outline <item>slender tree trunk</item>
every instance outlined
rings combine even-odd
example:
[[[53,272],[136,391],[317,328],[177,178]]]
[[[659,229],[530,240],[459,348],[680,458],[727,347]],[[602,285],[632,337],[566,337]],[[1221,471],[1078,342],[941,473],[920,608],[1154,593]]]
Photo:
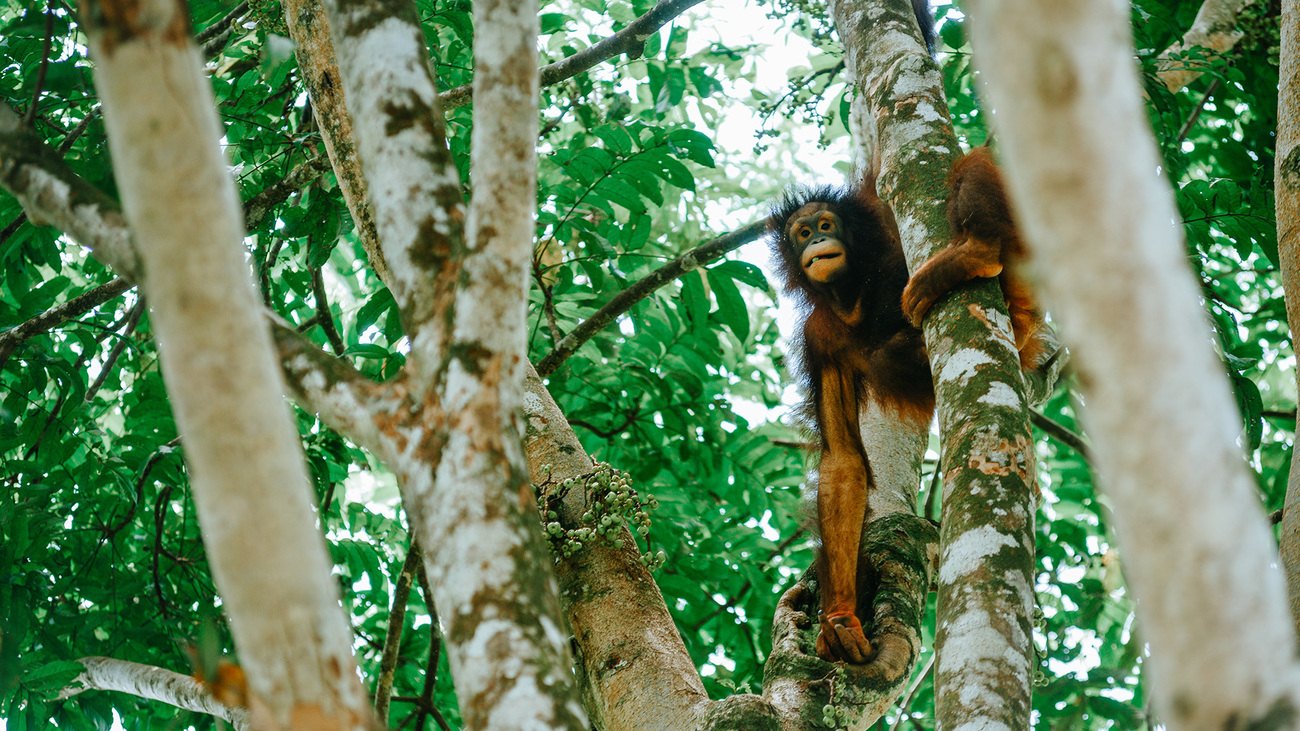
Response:
[[[1300,326],[1300,4],[1295,0],[1282,0],[1280,74],[1275,161],[1275,193],[1280,273],[1285,293],[1287,316],[1293,335]],[[1300,459],[1296,459],[1293,451],[1283,513],[1279,531],[1280,552],[1287,579],[1293,621],[1300,636]]]
[[[295,56],[310,98],[312,114],[321,133],[321,139],[339,185],[340,191],[355,223],[357,233],[371,265],[379,279],[387,285],[391,276],[380,246],[368,187],[357,152],[351,117],[348,113],[328,20],[320,0],[285,0],[283,4],[287,26],[295,47]]]
[[[222,132],[199,54],[190,37],[188,9],[180,0],[87,1],[83,7],[119,190],[143,262],[145,295],[153,309],[152,324],[159,341],[163,368],[181,434],[208,556],[249,682],[252,728],[369,729],[373,721],[353,663],[351,636],[327,554],[311,508],[309,485],[296,430],[283,397],[281,376],[243,254],[240,206],[218,145]]]
[[[1035,465],[1025,386],[1011,338],[1009,323],[996,279],[963,288],[936,305],[924,325],[935,382],[942,448],[943,510],[939,560],[935,682],[937,720],[940,728],[982,727],[1020,730],[1029,728],[1034,555]],[[838,1],[833,6],[837,26],[846,45],[846,66],[861,79],[875,123],[882,195],[895,210],[912,270],[949,241],[945,211],[947,173],[960,152],[949,121],[941,74],[921,43],[910,3],[892,0]]]
[[[1275,549],[1237,440],[1241,426],[1222,367],[1209,345],[1211,328],[1201,308],[1168,183],[1157,174],[1160,163],[1143,108],[1125,4],[1113,3],[1042,3],[1031,0],[981,0],[971,7],[972,40],[997,118],[1012,200],[1034,252],[1047,301],[1071,345],[1084,393],[1098,474],[1114,506],[1115,525],[1129,588],[1137,600],[1143,635],[1151,642],[1150,685],[1160,718],[1170,729],[1293,728],[1297,717],[1293,635]]]

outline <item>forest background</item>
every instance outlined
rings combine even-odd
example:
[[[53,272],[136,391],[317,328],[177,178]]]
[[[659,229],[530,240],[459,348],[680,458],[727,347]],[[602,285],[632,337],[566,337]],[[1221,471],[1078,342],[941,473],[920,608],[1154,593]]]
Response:
[[[588,454],[625,472],[642,496],[655,498],[644,546],[664,562],[654,575],[706,689],[714,698],[761,688],[776,602],[812,562],[813,547],[802,499],[806,437],[794,424],[775,291],[764,274],[761,246],[721,255],[757,238],[766,203],[792,181],[838,181],[853,170],[847,135],[852,89],[826,7],[779,3],[728,9],[677,1],[640,49],[542,86],[535,252],[529,306],[529,355]],[[53,721],[62,727],[212,722],[160,703],[100,692],[55,698],[82,670],[67,661],[99,655],[190,673],[196,664],[184,645],[235,656],[217,601],[147,313],[136,290],[53,228],[30,219],[16,198],[0,197],[0,447],[5,495],[0,502],[0,714],[15,731]],[[1278,276],[1273,187],[1279,44],[1276,4],[1254,3],[1237,20],[1244,34],[1228,54],[1209,58],[1199,77],[1171,92],[1159,74],[1160,56],[1193,26],[1197,6],[1148,0],[1131,8],[1153,132],[1182,214],[1188,249],[1243,419],[1241,440],[1267,512],[1282,508],[1294,434],[1295,368]],[[377,380],[397,373],[407,358],[396,302],[367,262],[365,241],[328,168],[279,4],[191,3],[224,127],[226,149],[246,207],[247,241],[263,302],[305,335]],[[1141,672],[1145,650],[1109,530],[1108,502],[1096,493],[1069,373],[1034,418],[1042,499],[1038,516],[1034,712],[1053,729],[1145,728],[1153,723]],[[375,458],[300,409],[295,416],[366,685],[391,664],[391,724],[461,723],[445,652],[425,594],[405,579],[405,628],[395,655],[384,648],[410,542],[394,476]],[[0,95],[81,178],[113,196],[115,187],[84,38],[72,8],[57,0],[44,7],[12,2],[0,8]],[[553,62],[594,45],[652,10],[650,2],[565,2],[541,7],[541,63]],[[941,3],[939,56],[954,126],[967,147],[989,138],[959,8]],[[472,28],[468,2],[418,2],[440,88],[454,90],[470,81]],[[929,637],[906,695],[878,722],[879,728],[934,728]],[[453,162],[468,181],[471,107],[450,102],[446,116]],[[769,40],[736,42],[726,13],[767,14]],[[939,518],[935,436],[919,501],[923,515]],[[779,56],[772,47],[808,49],[787,63],[785,86],[758,77]],[[65,314],[51,326],[21,327],[51,309]]]

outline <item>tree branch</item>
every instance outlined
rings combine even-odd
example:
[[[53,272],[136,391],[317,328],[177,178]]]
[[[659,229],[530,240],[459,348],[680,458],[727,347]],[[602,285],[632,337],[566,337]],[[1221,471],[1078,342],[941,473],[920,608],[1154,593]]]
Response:
[[[1031,409],[1030,414],[1031,423],[1056,440],[1077,452],[1087,462],[1091,463],[1091,449],[1087,441],[1080,435],[1036,410]]]
[[[579,348],[638,302],[659,288],[688,272],[706,265],[727,253],[761,237],[765,231],[766,222],[758,222],[716,238],[682,254],[633,284],[612,298],[593,315],[581,323],[558,343],[554,350],[542,359],[536,366],[537,373],[544,378],[548,376]]]
[[[1157,76],[1171,92],[1177,92],[1199,77],[1207,66],[1204,62],[1194,62],[1177,57],[1196,47],[1204,48],[1212,55],[1224,55],[1233,48],[1244,34],[1236,27],[1238,13],[1255,0],[1205,0],[1199,10],[1192,26],[1181,40],[1161,53],[1157,63]]]
[[[217,702],[203,686],[190,676],[157,667],[105,657],[90,656],[78,659],[85,668],[84,672],[58,694],[58,699],[65,699],[90,690],[117,691],[145,699],[159,701],[186,710],[215,716],[224,720],[237,729],[245,729],[248,725],[248,715],[244,709],[228,707]]]
[[[652,9],[613,35],[578,53],[542,67],[540,71],[540,83],[542,87],[553,85],[585,71],[604,61],[624,53],[628,54],[629,59],[637,59],[642,55],[645,41],[663,26],[691,7],[704,0],[660,0]],[[447,111],[469,104],[472,99],[472,86],[465,85],[447,91],[439,95],[443,110]]]
[[[420,564],[420,553],[417,542],[412,538],[403,564],[394,584],[394,592],[386,630],[386,634],[375,695],[375,714],[381,724],[386,726],[403,630],[407,605],[415,575]]]
[[[38,315],[5,332],[0,333],[0,367],[2,367],[17,346],[30,337],[46,332],[61,324],[103,304],[120,295],[133,286],[125,279],[120,277],[110,282],[77,296]]]

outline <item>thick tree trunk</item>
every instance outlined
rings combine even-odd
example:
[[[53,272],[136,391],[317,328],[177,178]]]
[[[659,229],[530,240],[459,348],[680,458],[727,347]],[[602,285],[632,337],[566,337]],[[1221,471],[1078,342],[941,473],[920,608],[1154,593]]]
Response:
[[[970,724],[1009,729],[1029,729],[1033,592],[1035,489],[1033,442],[1028,420],[1028,400],[996,279],[966,287],[939,303],[926,319],[925,330],[935,382],[942,451],[943,513],[939,561],[935,677],[937,718],[941,728],[958,728]],[[947,173],[960,152],[948,118],[940,73],[921,42],[910,3],[876,0],[857,2],[841,0],[833,5],[836,23],[845,42],[847,67],[861,80],[876,132],[880,191],[896,213],[912,270],[949,239],[945,211]]]
[[[1279,266],[1286,301],[1287,317],[1293,336],[1300,327],[1300,1],[1282,0],[1280,74],[1275,161],[1275,192]],[[1293,451],[1282,519],[1279,529],[1280,552],[1287,579],[1293,622],[1300,636],[1300,463]]]
[[[96,86],[101,95],[117,182],[145,271],[143,290],[153,309],[152,324],[159,341],[163,368],[184,445],[208,556],[249,682],[252,727],[368,729],[373,721],[355,669],[349,632],[325,547],[312,513],[307,476],[295,428],[282,394],[282,381],[243,253],[240,207],[218,145],[221,134],[212,94],[190,35],[187,7],[177,0],[129,0],[125,2],[87,2],[82,11],[95,59]]]
[[[1293,728],[1297,715],[1293,634],[1273,543],[1237,440],[1241,426],[1222,368],[1211,348],[1209,324],[1200,306],[1168,183],[1158,175],[1160,163],[1143,107],[1125,5],[1114,3],[1040,3],[1033,0],[982,0],[971,7],[972,40],[997,116],[1012,200],[1036,257],[1045,296],[1072,347],[1085,397],[1097,471],[1114,506],[1115,524],[1128,580],[1151,651],[1150,683],[1160,718],[1170,729]]]

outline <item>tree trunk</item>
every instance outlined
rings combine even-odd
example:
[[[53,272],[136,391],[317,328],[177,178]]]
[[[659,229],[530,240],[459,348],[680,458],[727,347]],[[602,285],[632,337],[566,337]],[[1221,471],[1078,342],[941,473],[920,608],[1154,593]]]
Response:
[[[527,266],[533,235],[537,99],[535,2],[485,2],[475,3],[477,104],[472,158],[476,187],[469,234],[465,236],[463,196],[447,145],[436,92],[414,3],[382,0],[338,0],[327,6],[345,92],[351,109],[393,291],[412,349],[402,378],[394,382],[380,454],[396,475],[443,623],[461,712],[470,728],[514,729],[531,725],[578,729],[587,726],[571,667],[551,566],[538,558],[546,554],[526,469],[518,411],[522,402]]]
[[[924,325],[935,382],[942,447],[943,511],[939,559],[935,681],[937,718],[941,728],[957,728],[971,724],[1010,729],[1029,729],[1034,552],[1035,464],[1025,388],[1000,291],[994,279],[964,287],[936,305]],[[882,194],[896,214],[912,270],[949,241],[944,207],[947,197],[947,173],[960,152],[950,124],[940,73],[921,41],[910,3],[876,0],[861,2],[838,1],[832,7],[845,46],[847,67],[860,79],[875,123]]]
[[[1179,218],[1149,130],[1134,62],[1126,6],[1113,3],[1042,4],[1031,0],[981,0],[971,8],[972,39],[998,120],[1012,200],[1034,254],[1046,297],[1072,348],[1086,402],[1097,471],[1112,502],[1128,585],[1137,601],[1142,634],[1150,641],[1152,694],[1162,721],[1171,729],[1293,728],[1297,715],[1293,663],[1295,645],[1273,543],[1237,441],[1241,426],[1221,365],[1209,346],[1211,328],[1201,308],[1180,230],[1171,224]]]
[[[145,274],[142,288],[153,309],[152,324],[159,341],[163,368],[181,434],[208,556],[248,679],[252,728],[369,729],[373,722],[353,661],[351,635],[311,507],[309,486],[295,426],[283,398],[281,377],[243,255],[240,207],[218,143],[222,133],[199,55],[190,38],[188,9],[177,0],[128,0],[124,2],[88,2],[83,16],[96,60],[95,73],[126,218],[134,232]]]
[[[1283,0],[1281,18],[1280,76],[1275,161],[1275,197],[1280,275],[1286,296],[1287,316],[1293,335],[1300,326],[1300,4],[1293,0]],[[1280,552],[1287,579],[1293,623],[1300,636],[1300,459],[1296,459],[1293,451],[1282,519],[1279,529]]]

